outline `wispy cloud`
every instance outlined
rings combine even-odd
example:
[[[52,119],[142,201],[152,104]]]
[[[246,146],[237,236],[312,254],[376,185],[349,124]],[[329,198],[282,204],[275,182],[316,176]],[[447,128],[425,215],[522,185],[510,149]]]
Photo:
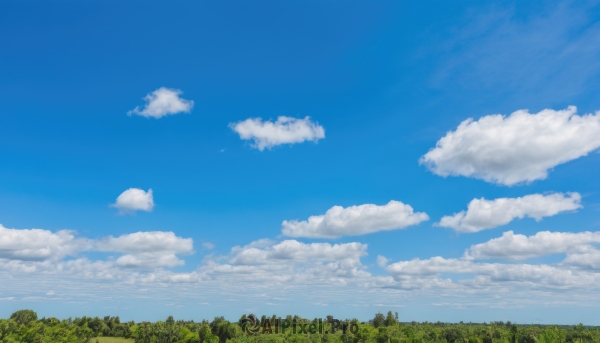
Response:
[[[510,94],[535,94],[536,98],[550,101],[563,100],[585,91],[593,82],[597,82],[600,74],[600,23],[591,19],[590,3],[568,1],[557,4],[547,3],[533,14],[524,18],[517,13],[513,7],[503,8],[494,5],[486,12],[480,12],[468,18],[469,24],[456,30],[454,37],[446,44],[444,53],[447,57],[436,73],[433,82],[438,85],[449,84],[453,87],[460,86],[470,89],[491,89]]]

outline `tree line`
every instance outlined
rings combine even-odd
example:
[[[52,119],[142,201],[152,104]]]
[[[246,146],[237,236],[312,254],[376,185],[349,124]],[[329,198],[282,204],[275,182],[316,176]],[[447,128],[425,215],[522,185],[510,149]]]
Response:
[[[347,324],[356,324],[358,330],[354,332],[338,330],[334,332],[314,334],[310,333],[296,334],[289,330],[277,333],[261,330],[282,319],[274,315],[270,317],[264,315],[251,322],[258,330],[250,332],[245,329],[249,318],[245,315],[241,316],[237,322],[231,322],[222,317],[217,317],[210,321],[204,320],[200,322],[176,320],[171,316],[164,321],[150,322],[121,322],[118,316],[88,317],[60,320],[56,318],[39,318],[33,310],[21,310],[12,314],[9,319],[0,319],[0,343],[95,343],[94,337],[120,337],[132,339],[135,343],[583,343],[600,342],[600,327],[579,325],[573,326],[541,325],[526,325],[507,322],[477,323],[461,323],[399,322],[397,313],[377,313],[372,320],[364,322],[354,319],[342,320]],[[331,323],[335,320],[331,315],[320,321],[288,315],[284,319],[289,322],[304,324]]]

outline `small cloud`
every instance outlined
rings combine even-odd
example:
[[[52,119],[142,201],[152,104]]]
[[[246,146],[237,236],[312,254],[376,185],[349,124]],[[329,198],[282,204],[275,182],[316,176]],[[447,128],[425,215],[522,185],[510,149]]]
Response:
[[[51,296],[55,294],[53,291],[50,291],[46,293],[47,296]]]
[[[240,138],[244,140],[253,140],[254,142],[252,146],[262,152],[265,148],[270,149],[278,145],[287,144],[301,143],[305,141],[317,141],[325,137],[325,131],[323,127],[314,122],[312,122],[308,116],[302,119],[280,116],[275,122],[269,121],[262,121],[262,118],[251,118],[235,123],[230,123],[229,126],[232,130],[239,134]]]
[[[119,209],[121,213],[129,213],[141,210],[142,211],[151,212],[154,206],[152,189],[149,189],[147,192],[141,189],[137,188],[130,188],[122,193],[118,196],[115,203],[110,206]]]
[[[376,263],[377,261],[378,266],[382,267],[382,268],[386,266],[390,260],[385,257],[381,255],[378,255],[377,259]]]
[[[138,106],[127,113],[130,116],[135,114],[146,117],[152,117],[158,119],[164,116],[180,113],[189,113],[193,107],[194,101],[181,98],[178,96],[183,93],[181,90],[162,87],[148,94],[143,98],[147,104],[141,108]]]
[[[202,242],[202,246],[205,248],[211,250],[209,249],[214,249],[215,245],[212,243],[208,242],[204,242],[203,244]]]
[[[344,208],[341,206],[334,206],[322,215],[310,216],[306,221],[292,220],[284,220],[282,224],[282,231],[283,235],[291,237],[322,238],[337,238],[345,236],[351,236],[368,234],[381,231],[386,231],[406,228],[406,227],[418,224],[429,219],[428,215],[423,212],[414,212],[412,207],[399,201],[391,200],[388,204],[384,205],[366,204]]]
[[[505,225],[516,219],[521,219],[525,217],[529,217],[539,221],[544,217],[550,217],[566,211],[574,211],[582,207],[581,202],[581,195],[575,192],[573,193],[554,193],[546,195],[538,194],[533,194],[522,197],[514,198],[500,198],[492,200],[480,199],[473,199],[468,205],[468,209],[450,216],[444,216],[436,225],[441,227],[452,228],[457,232],[466,233],[472,233]]]

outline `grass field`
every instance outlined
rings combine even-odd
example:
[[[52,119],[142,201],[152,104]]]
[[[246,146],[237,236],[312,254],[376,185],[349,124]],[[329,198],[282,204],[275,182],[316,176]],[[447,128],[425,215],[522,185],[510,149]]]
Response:
[[[100,343],[132,343],[135,341],[131,339],[130,339],[111,337],[99,337],[95,338],[91,338],[90,343],[96,343],[96,339]]]

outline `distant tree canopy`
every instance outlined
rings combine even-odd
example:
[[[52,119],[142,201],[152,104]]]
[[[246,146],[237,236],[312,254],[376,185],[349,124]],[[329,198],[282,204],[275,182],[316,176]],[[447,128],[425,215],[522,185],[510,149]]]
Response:
[[[14,321],[20,325],[26,325],[33,321],[37,321],[38,317],[37,318],[37,313],[32,310],[19,310],[11,315],[10,319],[14,320]]]
[[[216,317],[211,322],[204,320],[200,322],[176,320],[170,315],[165,321],[152,322],[121,322],[119,317],[86,317],[62,320],[55,318],[39,318],[33,310],[21,310],[12,314],[9,319],[0,319],[0,343],[94,343],[91,338],[100,336],[131,338],[137,343],[600,343],[600,328],[580,325],[572,326],[517,325],[510,322],[494,322],[489,324],[461,323],[456,324],[440,323],[401,323],[398,319],[398,313],[388,312],[386,316],[379,312],[369,322],[360,322],[356,319],[341,321],[339,329],[332,333],[325,333],[326,329],[321,333],[294,333],[290,326],[285,332],[267,334],[269,325],[274,331],[275,323],[281,324],[277,316],[256,316],[259,325],[256,334],[249,335],[242,327],[249,316],[244,315],[236,322],[230,322],[223,317]],[[320,325],[328,325],[334,320],[334,316],[326,316],[323,320],[302,318],[298,316],[288,315],[282,318],[290,322],[295,321],[300,326],[307,327],[312,324],[314,328]],[[342,330],[342,323],[348,328],[351,324],[355,324],[356,331]]]

